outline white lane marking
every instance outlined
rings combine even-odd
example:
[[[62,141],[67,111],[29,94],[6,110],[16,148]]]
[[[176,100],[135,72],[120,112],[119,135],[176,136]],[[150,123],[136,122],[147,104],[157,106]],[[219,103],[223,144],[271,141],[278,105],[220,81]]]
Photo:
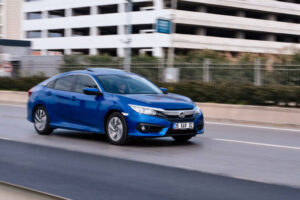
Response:
[[[22,108],[26,108],[26,104],[23,104],[19,103],[21,104],[15,103],[17,104],[12,104],[0,103],[0,106],[4,106],[15,107]]]
[[[280,145],[272,144],[262,143],[252,142],[242,141],[236,140],[226,139],[216,138],[212,138],[212,140],[227,142],[239,143],[244,144],[255,145],[260,146],[264,146],[278,148],[283,148],[287,149],[300,150],[300,147],[290,146]]]
[[[262,126],[250,125],[240,124],[228,123],[212,122],[208,122],[210,121],[204,123],[215,125],[233,126],[242,127],[252,128],[265,129],[274,130],[283,131],[300,132],[300,129],[294,129],[284,128],[274,127]]]
[[[13,141],[13,139],[8,138],[4,137],[0,137],[0,140],[4,140]]]

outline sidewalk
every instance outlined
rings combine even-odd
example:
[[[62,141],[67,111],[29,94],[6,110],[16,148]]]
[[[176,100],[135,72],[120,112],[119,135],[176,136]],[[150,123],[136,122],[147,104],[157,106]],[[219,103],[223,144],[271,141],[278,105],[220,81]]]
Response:
[[[197,103],[203,111],[205,119],[209,121],[222,122],[227,122],[259,125],[279,127],[297,128],[300,129],[300,109],[294,108],[272,107],[260,106],[238,105],[221,104],[211,103]],[[0,103],[17,104],[21,104],[25,105],[27,101],[28,97],[27,92],[4,91],[0,91]]]

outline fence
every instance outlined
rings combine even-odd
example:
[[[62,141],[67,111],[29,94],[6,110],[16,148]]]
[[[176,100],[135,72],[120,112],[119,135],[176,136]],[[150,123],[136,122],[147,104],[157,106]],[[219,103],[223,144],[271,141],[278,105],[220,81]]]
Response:
[[[267,67],[259,61],[248,64],[222,64],[212,63],[208,60],[206,60],[202,63],[176,63],[174,66],[178,72],[178,81],[199,81],[213,83],[217,83],[226,81],[240,84],[244,83],[258,85],[258,86],[271,84],[286,85],[295,85],[300,86],[300,65],[274,65],[270,68],[267,69]],[[51,76],[57,73],[67,71],[97,67],[110,68],[123,69],[123,63],[106,63],[94,65],[87,64],[75,65],[66,64],[64,65],[47,65],[47,63],[31,63],[31,65],[22,66],[20,67],[22,72],[26,72],[30,69],[30,75],[38,75],[42,74],[46,76]],[[131,72],[139,74],[153,81],[158,81],[163,82],[166,76],[165,71],[167,65],[163,62],[155,62],[151,63],[133,63],[131,66]],[[24,73],[19,76],[29,76]],[[44,73],[50,71],[53,73]]]

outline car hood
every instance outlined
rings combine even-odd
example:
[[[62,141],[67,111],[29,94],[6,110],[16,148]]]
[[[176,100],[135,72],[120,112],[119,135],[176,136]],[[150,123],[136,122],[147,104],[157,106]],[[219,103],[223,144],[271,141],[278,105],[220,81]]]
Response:
[[[168,94],[138,94],[122,95],[122,96],[131,100],[133,101],[131,102],[129,101],[128,103],[140,103],[137,105],[142,105],[152,107],[166,109],[168,110],[173,109],[193,109],[195,106],[192,100],[187,97],[170,93]]]

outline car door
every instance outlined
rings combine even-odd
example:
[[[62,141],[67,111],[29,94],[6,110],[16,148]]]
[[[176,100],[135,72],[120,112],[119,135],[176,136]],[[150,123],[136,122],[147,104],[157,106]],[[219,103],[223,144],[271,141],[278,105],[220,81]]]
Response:
[[[73,104],[74,104],[74,92],[72,92],[74,84],[75,79],[74,75],[67,75],[56,79],[56,80],[54,84],[52,92],[54,97],[53,109],[56,116],[57,122],[62,123],[73,123],[72,117],[72,113],[71,109]]]
[[[89,95],[84,94],[83,91],[84,88],[99,88],[96,82],[91,76],[87,75],[79,74],[81,75],[75,75],[75,80],[74,91],[76,94],[76,104],[72,104],[72,108],[73,118],[74,116],[77,123],[82,125],[96,128],[99,127],[100,119],[100,115],[101,101],[103,98],[103,96]]]

